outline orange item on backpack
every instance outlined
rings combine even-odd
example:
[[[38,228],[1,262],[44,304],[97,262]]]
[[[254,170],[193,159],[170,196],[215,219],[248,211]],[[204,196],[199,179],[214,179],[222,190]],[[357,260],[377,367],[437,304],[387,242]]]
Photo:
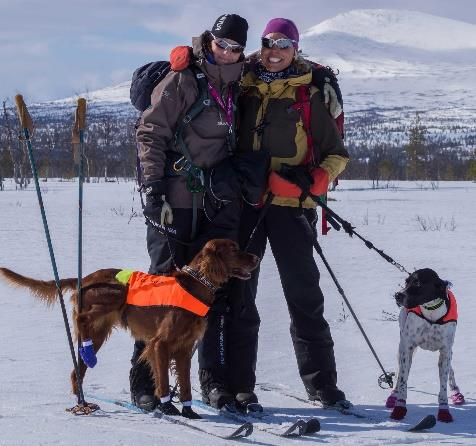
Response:
[[[159,306],[176,307],[181,308],[203,317],[208,313],[209,307],[180,286],[175,277],[167,276],[150,275],[145,273],[136,271],[132,273],[128,282],[129,286],[126,303],[130,305],[143,307],[154,306]]]
[[[189,67],[191,60],[191,54],[192,48],[188,46],[177,46],[171,50],[170,57],[171,70],[176,71],[182,71]]]

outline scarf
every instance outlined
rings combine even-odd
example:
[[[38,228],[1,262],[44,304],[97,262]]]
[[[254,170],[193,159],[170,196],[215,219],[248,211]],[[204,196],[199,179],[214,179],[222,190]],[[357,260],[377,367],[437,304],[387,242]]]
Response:
[[[278,79],[285,79],[297,74],[296,67],[292,64],[284,70],[277,72],[271,72],[266,69],[260,62],[256,68],[255,75],[265,83],[270,83]]]

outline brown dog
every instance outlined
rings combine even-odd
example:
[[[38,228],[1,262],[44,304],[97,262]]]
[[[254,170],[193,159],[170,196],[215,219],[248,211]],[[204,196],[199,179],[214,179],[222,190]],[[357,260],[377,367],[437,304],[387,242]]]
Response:
[[[169,394],[168,371],[172,360],[174,360],[180,392],[180,399],[183,404],[182,415],[189,417],[199,417],[189,408],[192,397],[190,376],[191,360],[194,343],[202,337],[206,327],[206,319],[182,308],[166,306],[136,306],[127,303],[129,285],[119,282],[116,277],[120,270],[116,269],[101,269],[85,277],[82,282],[82,309],[78,315],[76,301],[77,278],[64,279],[60,281],[62,290],[72,290],[73,314],[75,333],[83,340],[91,340],[94,348],[93,356],[111,334],[114,327],[120,327],[130,330],[133,337],[147,343],[140,359],[147,361],[154,375],[156,395],[163,402],[159,406],[164,412],[175,415],[180,413],[167,398]],[[222,286],[231,276],[246,280],[250,277],[250,272],[259,264],[259,257],[240,251],[236,242],[224,239],[216,239],[208,242],[187,267],[173,274],[179,286],[208,307],[213,303],[215,289]],[[28,288],[36,296],[50,305],[57,299],[57,289],[54,281],[41,281],[22,276],[5,268],[0,268],[0,274],[12,284]],[[79,391],[74,370],[71,375],[72,390],[77,395]],[[79,369],[82,382],[87,366],[82,361]]]

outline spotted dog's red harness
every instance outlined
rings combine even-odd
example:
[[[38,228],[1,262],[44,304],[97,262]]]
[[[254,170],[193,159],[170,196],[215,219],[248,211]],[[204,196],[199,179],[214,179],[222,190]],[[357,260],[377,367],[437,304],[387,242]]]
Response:
[[[449,304],[449,308],[445,316],[436,321],[431,323],[440,324],[444,324],[450,322],[457,322],[458,316],[457,307],[457,303],[454,294],[449,290],[447,290],[448,300]],[[420,317],[425,319],[422,313],[420,306],[407,309],[407,313],[413,313]]]

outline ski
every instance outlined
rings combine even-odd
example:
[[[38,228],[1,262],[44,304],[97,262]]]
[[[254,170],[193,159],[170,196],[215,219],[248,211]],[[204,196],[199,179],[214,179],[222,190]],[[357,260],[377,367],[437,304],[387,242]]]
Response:
[[[271,384],[265,383],[267,384],[258,384],[263,391],[273,391],[298,401],[318,407],[327,410],[334,410],[344,415],[349,415],[375,424],[384,423],[391,421],[389,418],[385,417],[385,418],[360,412],[351,404],[347,407],[342,405],[329,406],[325,406],[318,402],[309,400],[294,394],[281,387]],[[406,430],[410,432],[418,432],[433,428],[436,424],[436,418],[432,415],[426,415],[418,422]]]
[[[316,418],[312,418],[306,421],[302,419],[298,420],[289,427],[284,433],[280,434],[280,436],[285,437],[291,437],[309,435],[320,431],[320,421]]]
[[[253,427],[258,430],[275,436],[290,438],[294,438],[309,435],[311,435],[320,431],[320,421],[316,418],[312,418],[305,420],[301,418],[297,420],[283,432],[280,432],[276,429],[268,426],[263,426],[254,422]],[[234,406],[226,405],[223,408],[219,410],[208,405],[199,400],[193,400],[193,405],[201,408],[209,412],[221,415],[239,422],[244,422],[248,421],[248,416],[255,417],[257,415],[250,411],[246,414],[240,413]],[[266,416],[265,412],[261,412],[257,417],[266,424]]]
[[[409,432],[420,432],[420,431],[429,429],[433,428],[436,424],[436,419],[434,415],[428,415],[423,418],[417,423],[413,426],[406,430]]]
[[[327,406],[323,405],[319,402],[310,400],[299,396],[292,393],[281,387],[265,383],[267,384],[259,384],[260,390],[267,391],[276,392],[293,399],[307,404],[321,408],[325,410],[334,410],[344,415],[350,415],[360,419],[366,419],[373,422],[377,423],[385,421],[389,421],[387,419],[383,420],[366,414],[363,414],[356,410],[350,402],[349,405],[341,405]]]
[[[244,438],[250,436],[253,431],[253,424],[248,421],[244,422],[231,432],[230,434],[224,435],[212,431],[200,426],[200,421],[192,421],[182,417],[177,417],[166,415],[157,410],[150,413],[152,417],[160,419],[170,423],[187,427],[193,430],[207,434],[217,438],[228,440],[234,440]],[[100,396],[88,394],[87,397],[103,403],[119,406],[131,411],[145,415],[148,414],[136,406],[126,401],[110,398],[98,397]]]

